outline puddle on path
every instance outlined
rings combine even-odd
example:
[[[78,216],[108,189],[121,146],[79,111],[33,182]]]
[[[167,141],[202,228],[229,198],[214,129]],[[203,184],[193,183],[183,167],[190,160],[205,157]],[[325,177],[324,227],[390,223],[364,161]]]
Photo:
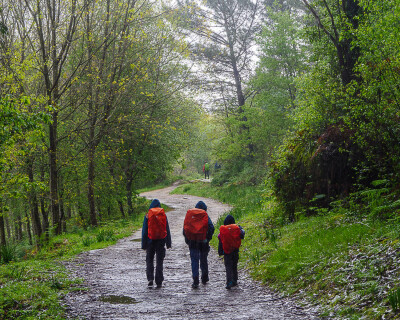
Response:
[[[106,295],[108,296],[100,296],[98,300],[103,302],[107,302],[113,304],[133,304],[140,303],[140,302],[133,298],[128,296],[110,295]]]

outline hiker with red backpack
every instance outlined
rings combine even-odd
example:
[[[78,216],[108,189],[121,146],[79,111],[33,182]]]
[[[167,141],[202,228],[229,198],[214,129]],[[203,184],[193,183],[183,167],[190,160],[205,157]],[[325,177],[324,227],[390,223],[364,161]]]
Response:
[[[241,239],[244,239],[245,233],[244,229],[239,225],[235,224],[235,220],[233,216],[228,214],[224,221],[224,225],[221,225],[220,229],[220,233],[218,236],[219,241],[218,252],[219,256],[224,256],[224,261],[226,272],[226,289],[231,289],[232,287],[237,285],[238,277],[237,265],[239,260],[239,248],[241,244]]]
[[[163,274],[163,263],[166,251],[165,246],[171,249],[171,235],[167,217],[158,199],[154,199],[150,205],[149,210],[144,219],[142,230],[142,249],[146,251],[146,274],[149,288],[153,286],[153,281],[155,281],[157,288],[161,288],[164,279]],[[156,255],[156,272],[154,278],[154,258]]]
[[[209,281],[208,264],[208,254],[210,250],[209,242],[212,238],[214,231],[214,226],[206,211],[207,211],[207,206],[203,201],[199,201],[196,205],[194,209],[189,209],[186,214],[184,222],[183,234],[185,238],[185,242],[189,247],[191,261],[192,275],[193,279],[192,288],[197,288],[199,285],[199,264],[201,271],[201,280],[204,285]]]

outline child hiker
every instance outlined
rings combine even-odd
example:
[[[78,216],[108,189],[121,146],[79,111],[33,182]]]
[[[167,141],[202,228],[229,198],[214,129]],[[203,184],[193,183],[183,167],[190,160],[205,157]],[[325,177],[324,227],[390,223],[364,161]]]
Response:
[[[171,236],[168,221],[165,213],[158,199],[154,199],[150,205],[149,211],[144,218],[142,230],[142,249],[146,250],[146,274],[149,288],[153,286],[154,279],[157,287],[157,288],[161,288],[164,279],[163,274],[163,263],[166,251],[165,246],[171,249]],[[154,256],[156,256],[156,273],[154,278]]]
[[[220,256],[224,255],[224,262],[226,270],[226,289],[231,289],[232,287],[237,285],[238,277],[237,265],[239,260],[239,248],[241,244],[241,239],[244,239],[245,232],[240,225],[236,225],[234,217],[228,214],[224,221],[224,225],[221,225],[220,229],[220,233],[218,236],[219,241],[218,252]]]
[[[200,261],[201,277],[202,284],[206,284],[209,280],[208,269],[208,254],[210,250],[209,242],[211,239],[214,232],[214,226],[206,211],[207,211],[207,206],[203,201],[199,201],[196,205],[194,209],[189,209],[186,214],[184,222],[183,234],[185,238],[185,242],[189,246],[191,262],[192,274],[193,279],[192,288],[197,288],[199,285],[199,263]]]

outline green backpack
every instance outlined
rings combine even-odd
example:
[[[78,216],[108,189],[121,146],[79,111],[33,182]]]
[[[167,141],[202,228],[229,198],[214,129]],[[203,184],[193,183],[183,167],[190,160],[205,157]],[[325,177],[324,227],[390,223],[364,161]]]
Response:
[[[205,163],[205,171],[209,171],[209,164],[207,163]]]

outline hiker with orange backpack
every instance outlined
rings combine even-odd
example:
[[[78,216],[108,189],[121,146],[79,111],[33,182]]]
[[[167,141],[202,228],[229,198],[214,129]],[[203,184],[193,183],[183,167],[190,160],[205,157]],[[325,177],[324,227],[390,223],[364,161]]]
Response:
[[[221,225],[220,229],[220,233],[218,236],[219,241],[218,252],[219,256],[224,256],[224,261],[226,272],[226,289],[231,289],[232,287],[237,285],[238,277],[237,265],[239,260],[239,248],[241,244],[241,239],[244,239],[245,233],[244,229],[239,225],[235,224],[235,220],[233,216],[228,214],[224,221],[224,225]]]
[[[193,279],[192,288],[197,288],[199,285],[199,265],[200,263],[201,275],[201,280],[204,285],[209,281],[208,264],[208,254],[210,250],[209,242],[212,238],[214,231],[214,226],[206,211],[207,211],[207,206],[203,201],[199,201],[196,205],[194,209],[189,209],[186,214],[184,222],[183,235],[184,235],[186,244],[188,244],[190,253],[192,274]]]
[[[171,249],[171,235],[167,218],[165,213],[158,199],[154,199],[150,205],[149,210],[144,219],[142,230],[142,249],[146,251],[146,274],[149,288],[153,286],[153,281],[155,281],[157,288],[161,288],[164,279],[163,274],[163,263],[166,251],[165,246]],[[154,278],[154,258],[156,255],[156,272]]]

